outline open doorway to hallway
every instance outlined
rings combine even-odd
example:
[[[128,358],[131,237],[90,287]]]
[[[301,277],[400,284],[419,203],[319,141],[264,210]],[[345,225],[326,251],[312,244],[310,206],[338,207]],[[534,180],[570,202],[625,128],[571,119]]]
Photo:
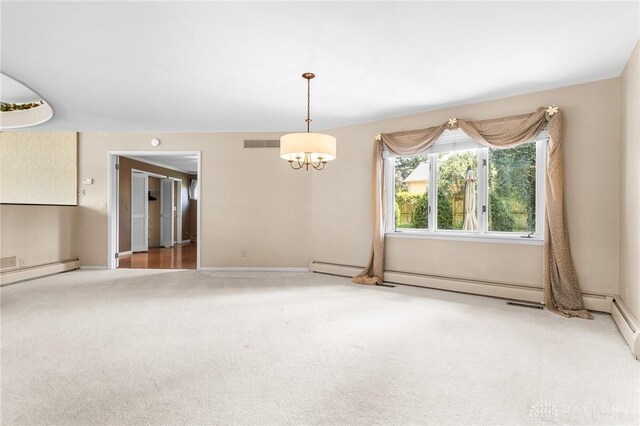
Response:
[[[199,153],[163,153],[119,152],[110,154],[110,161],[115,171],[111,179],[113,204],[114,208],[110,208],[110,250],[115,260],[109,265],[113,268],[167,269],[197,269],[199,256],[198,243],[199,212],[198,201]]]

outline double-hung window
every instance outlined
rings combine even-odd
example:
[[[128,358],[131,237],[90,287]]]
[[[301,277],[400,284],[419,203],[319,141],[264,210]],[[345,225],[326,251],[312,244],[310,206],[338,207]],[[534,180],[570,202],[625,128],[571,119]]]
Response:
[[[545,130],[533,140],[515,147],[503,149],[487,147],[476,142],[459,130],[446,131],[427,151],[415,156],[394,156],[385,150],[385,187],[387,203],[387,236],[418,236],[455,239],[459,238],[539,243],[543,240],[545,162],[548,138]]]

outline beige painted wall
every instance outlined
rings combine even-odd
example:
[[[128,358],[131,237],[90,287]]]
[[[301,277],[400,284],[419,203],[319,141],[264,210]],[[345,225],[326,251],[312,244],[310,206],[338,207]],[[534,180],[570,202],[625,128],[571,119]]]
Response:
[[[620,196],[620,295],[636,317],[640,319],[640,42],[636,47],[620,78]]]
[[[566,204],[573,255],[583,292],[618,294],[618,201],[619,79],[611,79],[486,102],[378,121],[366,124],[335,129],[328,132],[338,138],[338,158],[321,173],[314,173],[312,183],[312,260],[358,266],[366,264],[370,251],[372,225],[370,180],[373,139],[377,133],[422,128],[440,124],[451,117],[486,119],[531,112],[540,106],[555,104],[563,109],[566,119],[564,146]],[[542,287],[542,246],[447,241],[439,240],[388,238],[386,269],[512,283]]]
[[[44,206],[22,205],[0,205],[0,257],[16,255],[18,259],[18,267],[23,268],[30,267],[68,260],[77,259],[77,206]]]
[[[277,139],[281,134],[267,133],[106,133],[92,132],[79,134],[79,177],[94,177],[94,185],[86,186],[85,195],[80,195],[78,216],[79,230],[78,249],[81,265],[102,266],[107,265],[107,211],[101,207],[107,202],[107,167],[108,151],[202,151],[202,167],[200,181],[200,201],[202,209],[201,227],[198,231],[198,241],[202,246],[202,267],[306,267],[310,256],[310,172],[291,170],[286,162],[280,160],[277,149],[243,149],[243,139]],[[154,137],[161,139],[161,146],[152,149],[149,141]],[[247,249],[247,258],[240,257],[241,249]]]

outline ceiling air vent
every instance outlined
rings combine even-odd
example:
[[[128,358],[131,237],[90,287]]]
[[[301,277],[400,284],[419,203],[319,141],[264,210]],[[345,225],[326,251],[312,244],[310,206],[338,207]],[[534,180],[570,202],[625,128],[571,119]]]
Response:
[[[280,141],[278,140],[244,140],[244,148],[279,148],[280,146]]]

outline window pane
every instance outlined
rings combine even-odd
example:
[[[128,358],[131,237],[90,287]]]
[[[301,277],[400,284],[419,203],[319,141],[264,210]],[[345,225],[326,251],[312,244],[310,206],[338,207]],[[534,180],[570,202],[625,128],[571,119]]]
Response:
[[[514,148],[506,149],[489,149],[489,201],[488,230],[498,232],[516,232],[525,233],[534,232],[536,220],[535,214],[536,208],[535,204],[536,196],[536,143],[527,143]]]
[[[428,229],[428,216],[427,211],[428,195],[429,173],[429,165],[427,156],[417,156],[413,157],[401,157],[395,158],[395,228],[422,229]]]
[[[473,150],[439,153],[437,157],[438,164],[437,199],[437,228],[444,230],[461,230],[473,232],[477,232],[478,228],[477,221],[477,166],[478,150]]]

